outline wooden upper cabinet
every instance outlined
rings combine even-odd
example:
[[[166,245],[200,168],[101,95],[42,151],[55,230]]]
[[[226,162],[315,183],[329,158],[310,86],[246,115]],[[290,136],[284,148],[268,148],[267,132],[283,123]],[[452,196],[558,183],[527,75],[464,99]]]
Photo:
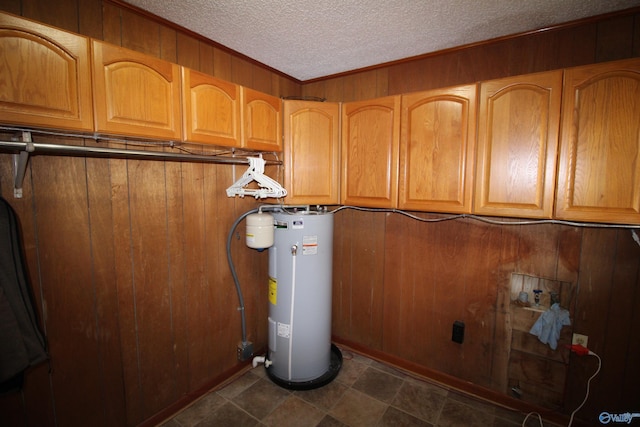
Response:
[[[101,133],[150,138],[182,140],[181,127],[180,66],[151,56],[94,40],[92,44],[96,132]]]
[[[538,218],[551,218],[553,213],[556,165],[562,85],[562,70],[507,78],[482,83],[480,87],[480,103],[478,119],[478,149],[475,185],[474,212],[480,214]]]
[[[280,152],[282,149],[281,99],[249,88],[242,87],[241,91],[243,114],[243,128],[242,147],[254,150]]]
[[[81,36],[0,12],[0,121],[5,124],[15,124],[40,127],[87,131],[93,131],[93,126],[89,39]]]
[[[401,96],[397,95],[371,100],[346,103],[342,105],[342,119],[341,200],[342,204],[370,207],[393,208],[397,207],[398,160],[400,129],[400,114]]]
[[[283,102],[284,108],[284,186],[288,192],[285,202],[291,204],[339,204],[339,180],[340,176],[339,161],[340,142],[339,138],[340,104],[329,102],[297,101],[287,100]]]
[[[182,86],[184,137],[187,141],[233,147],[240,147],[241,142],[240,133],[240,86],[187,68],[182,67]]]
[[[400,151],[400,174],[398,207],[402,209],[460,213],[471,213],[476,133],[476,84],[402,95],[402,117]]]
[[[563,99],[563,115],[557,191],[556,217],[571,220],[640,224],[640,58],[616,62],[573,68],[565,71],[565,83]]]

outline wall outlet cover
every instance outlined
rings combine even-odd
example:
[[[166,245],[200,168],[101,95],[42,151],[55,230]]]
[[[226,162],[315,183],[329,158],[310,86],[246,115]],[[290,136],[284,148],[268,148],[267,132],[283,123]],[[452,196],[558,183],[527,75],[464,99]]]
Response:
[[[580,334],[574,333],[572,339],[572,345],[580,345],[586,348],[589,348],[587,347],[588,341],[588,336]]]

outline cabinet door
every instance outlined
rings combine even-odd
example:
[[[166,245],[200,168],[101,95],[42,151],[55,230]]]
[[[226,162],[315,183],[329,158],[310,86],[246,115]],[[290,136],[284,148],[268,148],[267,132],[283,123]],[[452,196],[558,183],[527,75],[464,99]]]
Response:
[[[342,109],[342,163],[341,198],[342,204],[373,207],[394,208],[397,204],[398,160],[400,125],[400,103],[401,99],[399,95],[364,101],[345,103]]]
[[[0,113],[2,122],[39,127],[92,131],[93,125],[90,63],[89,58],[89,38],[80,36],[0,12]]]
[[[340,105],[338,103],[302,101],[284,101],[284,185],[288,192],[285,202],[291,204],[339,204],[339,149],[340,145],[339,134]]]
[[[553,208],[562,83],[562,71],[548,72],[489,81],[481,84],[480,105],[478,123],[478,149],[474,212],[480,214],[538,218],[552,218]]]
[[[187,141],[233,147],[240,147],[240,94],[239,86],[187,68],[182,67],[182,86],[184,137]]]
[[[640,224],[640,58],[626,61],[580,67],[566,70],[563,107],[563,115],[556,212],[557,218],[588,221]]]
[[[242,87],[243,123],[244,131],[242,147],[255,150],[281,152],[282,148],[281,115],[281,101],[279,98],[266,94],[248,88]]]
[[[93,40],[92,46],[96,124],[96,132],[150,138],[181,140],[180,66],[124,48]]]
[[[400,150],[399,208],[403,209],[463,213],[471,213],[476,129],[476,84],[459,87],[402,95],[402,120]]]

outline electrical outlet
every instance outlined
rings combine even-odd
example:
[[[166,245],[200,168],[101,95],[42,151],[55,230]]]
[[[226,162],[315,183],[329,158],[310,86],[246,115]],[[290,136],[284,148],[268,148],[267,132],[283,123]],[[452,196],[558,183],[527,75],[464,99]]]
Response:
[[[457,343],[462,344],[464,340],[464,336],[465,324],[461,321],[455,321],[453,325],[452,334],[452,341]]]
[[[588,336],[574,333],[572,339],[572,345],[580,345],[586,348],[587,348],[588,340]]]

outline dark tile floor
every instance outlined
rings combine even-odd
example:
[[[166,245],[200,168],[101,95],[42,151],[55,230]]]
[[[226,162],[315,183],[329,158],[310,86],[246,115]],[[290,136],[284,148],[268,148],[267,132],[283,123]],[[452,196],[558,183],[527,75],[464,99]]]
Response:
[[[398,370],[343,349],[343,366],[336,379],[324,387],[307,391],[292,391],[279,387],[270,381],[261,365],[247,372],[224,388],[210,392],[161,425],[165,427],[245,426],[310,427],[357,426],[369,427],[373,426],[504,427],[521,426],[526,414],[508,410],[443,387],[411,377]],[[539,427],[539,421],[530,417],[526,425]],[[548,422],[544,426],[554,426]]]

